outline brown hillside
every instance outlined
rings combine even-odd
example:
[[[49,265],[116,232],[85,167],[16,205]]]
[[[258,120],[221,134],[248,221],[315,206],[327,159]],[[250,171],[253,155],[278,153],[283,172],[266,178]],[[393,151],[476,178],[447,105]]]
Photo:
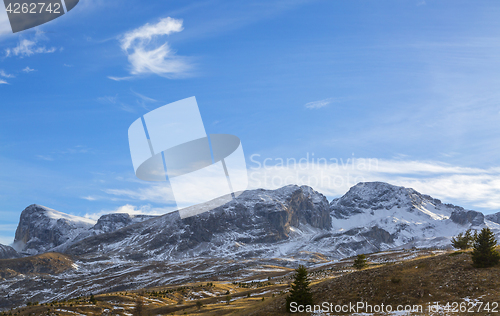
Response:
[[[46,253],[40,255],[15,259],[6,259],[0,260],[0,279],[15,276],[21,274],[55,274],[63,272],[71,268],[73,263],[73,261],[67,256],[57,253]]]
[[[465,302],[465,300],[477,300],[484,303],[497,304],[500,300],[500,266],[484,269],[473,268],[469,253],[462,253],[458,252],[393,264],[388,264],[348,274],[321,282],[312,286],[312,290],[316,304],[327,302],[335,304],[343,304],[356,303],[362,301],[373,305],[380,304],[396,306],[400,304],[422,304],[425,308],[429,302],[439,302],[444,305],[449,302]],[[261,309],[247,313],[247,315],[277,315],[284,314],[285,298],[280,296]],[[463,313],[470,315],[487,315],[486,311],[477,312],[473,308],[474,312]],[[496,309],[500,312],[500,306]],[[472,308],[472,304],[467,306]]]

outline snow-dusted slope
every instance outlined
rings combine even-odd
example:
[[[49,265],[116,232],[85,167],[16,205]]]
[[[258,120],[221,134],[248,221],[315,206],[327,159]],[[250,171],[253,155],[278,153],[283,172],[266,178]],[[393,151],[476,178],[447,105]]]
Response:
[[[500,212],[496,212],[498,213],[490,214],[485,216],[486,219],[492,222],[499,223],[500,225]]]
[[[131,216],[127,214],[111,214],[102,216],[97,222],[87,218],[71,215],[57,211],[41,205],[34,204],[27,207],[21,214],[19,224],[16,231],[14,245],[17,250],[23,253],[32,255],[50,251],[62,251],[74,242],[103,233],[110,232],[123,227],[152,218],[152,216]]]
[[[1,244],[0,245],[0,259],[6,259],[17,258],[20,256],[12,247]]]
[[[460,207],[449,204],[443,204],[441,201],[420,193],[410,188],[399,187],[379,182],[360,183],[350,189],[344,196],[331,202],[332,225],[337,237],[345,240],[341,243],[348,248],[363,252],[367,252],[386,249],[401,246],[443,246],[449,244],[449,238],[469,228],[478,229],[488,226],[495,230],[499,230],[499,225],[490,221],[485,221],[483,213],[466,210]]]
[[[22,252],[32,254],[42,253],[49,250],[54,247],[75,239],[81,233],[89,229],[95,225],[95,221],[86,218],[70,215],[39,205],[34,204],[27,207],[21,214],[19,224],[16,231],[14,244],[17,249]]]
[[[207,202],[193,207],[205,211],[198,215],[183,219],[176,212],[157,217],[139,216],[135,217],[124,214],[111,214],[103,216],[94,226],[89,220],[71,216],[35,205],[27,208],[23,213],[16,237],[16,242],[23,242],[24,251],[34,253],[50,250],[98,258],[104,256],[137,260],[182,260],[195,257],[243,258],[248,257],[297,257],[309,253],[321,253],[332,258],[340,258],[360,253],[367,253],[401,247],[444,247],[450,245],[450,238],[469,228],[478,229],[487,226],[500,233],[500,225],[484,218],[482,213],[447,204],[411,189],[378,182],[358,183],[343,196],[328,203],[326,197],[309,187],[292,185],[275,190],[257,190],[245,191],[237,198],[219,207],[214,208],[218,203]]]
[[[88,238],[77,243],[66,251],[71,254],[97,256],[103,254],[131,259],[139,259],[178,260],[200,256],[235,257],[250,257],[275,255],[278,248],[282,247],[295,251],[305,246],[309,238],[300,238],[300,242],[295,242],[296,238],[304,235],[298,232],[308,230],[308,237],[310,232],[329,231],[331,224],[328,201],[324,196],[308,187],[301,187],[293,185],[271,191],[262,189],[243,192],[238,198],[212,210],[192,217],[180,219],[178,212],[172,213],[118,230],[111,233]],[[211,201],[194,207],[211,209]]]

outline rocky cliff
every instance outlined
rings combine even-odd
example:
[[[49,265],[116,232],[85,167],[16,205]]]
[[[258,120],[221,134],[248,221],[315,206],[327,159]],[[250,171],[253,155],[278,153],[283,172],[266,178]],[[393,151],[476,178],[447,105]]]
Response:
[[[0,259],[7,259],[16,258],[20,257],[20,256],[17,251],[13,248],[12,247],[0,244]]]

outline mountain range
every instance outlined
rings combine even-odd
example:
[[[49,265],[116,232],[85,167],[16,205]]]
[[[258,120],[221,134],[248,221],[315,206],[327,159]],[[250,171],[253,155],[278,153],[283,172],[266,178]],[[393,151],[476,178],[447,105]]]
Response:
[[[487,226],[500,233],[500,213],[485,217],[482,213],[447,204],[411,189],[378,182],[356,184],[343,196],[329,202],[325,196],[307,186],[290,185],[276,190],[249,190],[222,206],[212,209],[210,202],[194,206],[206,212],[182,220],[177,211],[162,216],[132,215],[121,213],[104,215],[96,222],[86,218],[69,215],[38,205],[31,205],[22,211],[13,246],[23,255],[33,255],[48,252],[57,252],[79,256],[94,257],[105,253],[109,256],[135,260],[151,259],[156,260],[227,256],[247,258],[259,256],[276,257],[294,256],[304,251],[321,253],[332,258],[340,258],[357,254],[404,247],[444,247],[449,245],[451,237],[469,228],[478,229]],[[3,258],[19,256],[9,246],[1,246],[0,253]]]
[[[30,205],[22,212],[12,247],[0,245],[0,259],[14,258],[14,262],[31,258],[23,267],[44,264],[36,271],[60,271],[56,274],[43,274],[29,273],[29,268],[0,270],[0,297],[11,296],[7,300],[0,298],[0,309],[34,301],[45,302],[84,295],[137,289],[196,281],[245,279],[256,275],[270,266],[291,269],[302,263],[311,266],[337,260],[358,254],[415,248],[450,248],[450,238],[470,228],[479,230],[484,227],[490,227],[496,235],[500,234],[500,213],[485,216],[479,212],[446,203],[411,189],[380,182],[367,182],[355,185],[343,196],[330,201],[323,195],[307,186],[289,185],[276,190],[248,190],[226,204],[214,208],[215,201],[193,206],[198,215],[183,219],[175,212],[159,216],[133,215],[118,213],[104,215],[96,221],[63,213],[40,205]],[[41,254],[50,257],[39,259]]]

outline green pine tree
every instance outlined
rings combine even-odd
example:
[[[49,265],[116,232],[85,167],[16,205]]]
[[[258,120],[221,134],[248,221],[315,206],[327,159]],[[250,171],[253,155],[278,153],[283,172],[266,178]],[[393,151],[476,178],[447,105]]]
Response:
[[[133,311],[133,315],[136,316],[142,316],[143,314],[143,305],[144,305],[142,297],[138,296],[137,296],[134,309]]]
[[[478,268],[484,268],[493,266],[498,264],[500,260],[500,255],[495,249],[497,242],[493,233],[489,228],[483,228],[478,235],[476,240],[474,244],[474,248],[471,254],[473,263],[474,266]]]
[[[295,269],[296,273],[294,277],[294,281],[291,286],[290,295],[286,299],[286,303],[287,311],[291,312],[290,311],[290,303],[295,302],[299,305],[313,305],[313,299],[312,294],[309,287],[310,283],[308,280],[308,273],[306,268],[302,264],[296,270]]]
[[[475,231],[474,235],[472,235],[472,231],[473,230],[469,229],[464,233],[466,234],[460,233],[451,239],[452,245],[453,247],[461,250],[465,250],[471,248],[474,244],[475,240],[477,237],[477,231]]]
[[[354,259],[353,267],[359,270],[367,266],[366,257],[364,254],[359,254],[355,260]]]

